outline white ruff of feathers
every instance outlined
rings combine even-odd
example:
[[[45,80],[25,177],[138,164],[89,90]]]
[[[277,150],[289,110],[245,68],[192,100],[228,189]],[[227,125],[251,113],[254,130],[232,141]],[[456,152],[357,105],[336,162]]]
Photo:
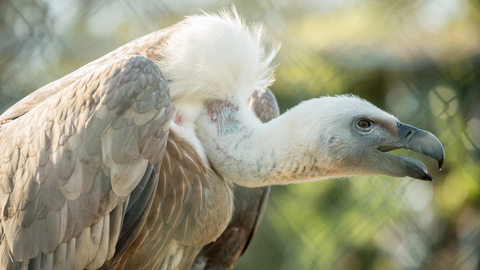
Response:
[[[245,25],[233,8],[232,15],[225,11],[218,15],[205,14],[187,17],[182,23],[182,27],[173,33],[164,46],[164,52],[158,65],[167,78],[171,93],[172,104],[175,109],[181,112],[184,119],[194,121],[203,102],[207,100],[213,100],[217,99],[228,100],[234,103],[239,100],[246,100],[257,89],[263,89],[272,84],[274,80],[274,68],[270,65],[280,47],[279,43],[267,52],[263,46],[264,32],[260,24],[250,28]]]

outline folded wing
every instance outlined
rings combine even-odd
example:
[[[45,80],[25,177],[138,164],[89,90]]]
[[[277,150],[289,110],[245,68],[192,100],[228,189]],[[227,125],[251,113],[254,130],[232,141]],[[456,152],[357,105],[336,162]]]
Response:
[[[134,206],[146,209],[150,207],[153,194],[158,182],[158,174],[164,154],[169,130],[171,108],[168,88],[160,71],[153,61],[142,56],[120,56],[87,70],[60,89],[45,89],[37,96],[30,96],[32,102],[28,102],[16,113],[9,110],[1,118],[3,123],[0,127],[0,209],[2,237],[0,241],[0,269],[6,269],[28,267],[32,269],[98,268],[114,256],[117,241],[126,230],[122,228],[126,213]],[[129,223],[141,222],[144,217],[138,215],[130,217]],[[143,193],[143,189],[153,191]]]

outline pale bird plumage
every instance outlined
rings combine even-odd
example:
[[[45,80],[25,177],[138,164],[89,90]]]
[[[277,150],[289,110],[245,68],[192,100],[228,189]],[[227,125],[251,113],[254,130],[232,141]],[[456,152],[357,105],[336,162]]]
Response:
[[[192,16],[177,24],[137,39],[68,75],[37,90],[13,106],[0,116],[0,215],[1,219],[0,264],[2,269],[204,269],[231,269],[248,246],[264,212],[270,184],[283,184],[350,175],[382,174],[426,179],[430,177],[420,162],[408,157],[396,157],[383,152],[398,148],[413,149],[443,162],[443,147],[432,134],[400,123],[396,118],[365,101],[351,96],[327,97],[306,101],[277,118],[279,112],[274,95],[267,88],[273,81],[273,59],[280,46],[265,49],[261,26],[247,27],[235,12]],[[371,130],[363,130],[356,124],[360,118],[376,124]]]

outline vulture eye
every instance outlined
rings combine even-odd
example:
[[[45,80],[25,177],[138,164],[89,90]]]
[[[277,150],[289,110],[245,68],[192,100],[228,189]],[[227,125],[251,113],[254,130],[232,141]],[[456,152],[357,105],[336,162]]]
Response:
[[[363,119],[359,119],[356,124],[358,129],[361,131],[368,131],[372,129],[373,125],[373,123],[369,120]]]

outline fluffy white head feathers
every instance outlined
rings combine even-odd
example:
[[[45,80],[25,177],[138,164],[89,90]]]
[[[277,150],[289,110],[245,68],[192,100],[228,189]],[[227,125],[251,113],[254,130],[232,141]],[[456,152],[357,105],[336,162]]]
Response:
[[[274,81],[273,70],[271,63],[280,46],[276,45],[267,52],[263,45],[263,31],[260,25],[248,27],[244,24],[234,9],[231,14],[225,11],[218,15],[206,14],[191,16],[185,19],[181,28],[174,32],[165,45],[163,56],[158,64],[168,79],[171,92],[172,103],[195,103],[209,99],[246,100],[256,89],[268,87]]]

